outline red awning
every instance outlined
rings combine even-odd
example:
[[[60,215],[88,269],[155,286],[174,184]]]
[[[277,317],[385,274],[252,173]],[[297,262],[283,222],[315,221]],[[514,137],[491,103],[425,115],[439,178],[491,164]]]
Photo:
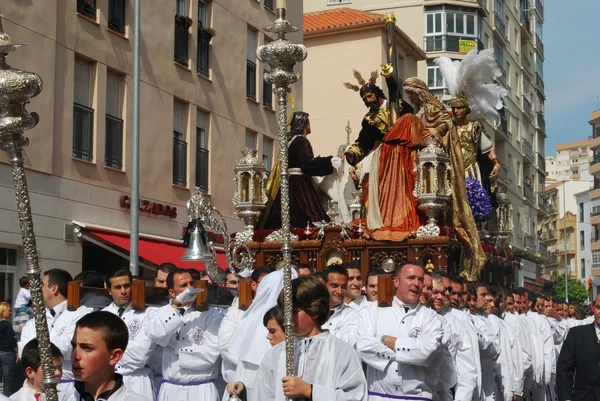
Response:
[[[180,261],[185,249],[181,243],[161,241],[157,239],[149,238],[144,238],[140,234],[138,249],[138,253],[139,257],[158,266],[163,263],[169,262],[185,269],[191,268],[200,271],[204,271],[205,267],[203,262],[194,262]],[[130,238],[128,234],[87,227],[84,230],[102,242],[110,244],[111,247],[117,247],[120,252],[128,255],[130,250]],[[222,270],[227,270],[227,261],[223,250],[217,250],[217,264]]]

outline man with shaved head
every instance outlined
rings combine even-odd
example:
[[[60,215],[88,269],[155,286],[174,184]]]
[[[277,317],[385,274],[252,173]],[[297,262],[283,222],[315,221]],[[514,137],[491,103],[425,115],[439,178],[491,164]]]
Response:
[[[397,267],[393,279],[396,292],[391,307],[383,308],[376,307],[363,309],[361,313],[364,329],[361,333],[356,347],[363,362],[367,365],[366,374],[369,387],[369,399],[377,400],[397,398],[398,393],[408,399],[412,397],[432,399],[438,388],[439,376],[436,370],[430,368],[440,362],[445,353],[442,341],[444,332],[442,319],[432,310],[422,305],[419,301],[425,276],[423,268],[414,262],[407,262]]]

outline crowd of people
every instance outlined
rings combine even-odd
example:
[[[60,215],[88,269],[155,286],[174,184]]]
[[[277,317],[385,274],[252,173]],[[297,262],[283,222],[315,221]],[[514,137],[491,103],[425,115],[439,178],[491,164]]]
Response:
[[[579,384],[573,384],[576,342],[573,328],[592,324],[599,332],[600,304],[592,316],[583,317],[581,307],[521,288],[510,290],[429,272],[413,263],[399,265],[393,275],[395,294],[391,307],[378,307],[377,283],[379,271],[374,270],[364,278],[356,264],[331,265],[317,274],[304,265],[293,268],[292,289],[295,343],[295,376],[287,376],[282,291],[284,273],[267,266],[257,267],[251,276],[254,299],[248,310],[240,310],[236,297],[230,307],[210,306],[205,310],[197,310],[194,301],[201,290],[194,287],[194,280],[211,278],[166,264],[157,270],[153,285],[167,288],[170,302],[136,311],[132,307],[132,275],[127,269],[113,268],[100,283],[95,271],[78,277],[86,284],[104,285],[113,301],[106,305],[90,299],[75,311],[67,310],[67,288],[72,276],[62,269],[44,271],[42,286],[55,371],[59,381],[59,400],[118,399],[156,401],[209,400],[282,400],[286,397],[317,401],[327,400],[514,401],[522,398],[532,401],[570,401]],[[13,400],[43,400],[44,387],[34,318],[24,324],[18,344],[9,333],[10,305],[0,303],[0,351],[5,393]],[[5,374],[4,354],[24,372],[24,383],[13,383]],[[240,281],[230,271],[220,284],[234,290]],[[563,343],[569,343],[568,352],[560,353]]]

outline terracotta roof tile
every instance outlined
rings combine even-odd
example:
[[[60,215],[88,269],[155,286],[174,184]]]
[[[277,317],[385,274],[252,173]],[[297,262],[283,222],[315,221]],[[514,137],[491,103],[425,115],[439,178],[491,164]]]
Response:
[[[304,14],[303,23],[303,29],[304,33],[354,25],[360,25],[385,20],[385,15],[381,14],[349,8],[338,8],[334,9],[309,13]]]
[[[383,25],[385,22],[385,15],[383,14],[366,11],[344,7],[304,14],[303,21],[303,30],[304,34],[314,34],[323,31],[335,30],[339,28],[354,27],[359,27],[365,25],[381,23]],[[426,53],[401,29],[396,25],[396,31],[414,50],[424,61],[426,58]]]

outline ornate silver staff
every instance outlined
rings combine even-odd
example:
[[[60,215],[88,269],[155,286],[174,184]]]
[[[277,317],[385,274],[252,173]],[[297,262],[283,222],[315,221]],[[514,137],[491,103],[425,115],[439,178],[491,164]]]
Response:
[[[57,381],[55,375],[51,356],[49,332],[47,324],[41,285],[41,270],[38,263],[38,257],[27,184],[25,173],[23,149],[28,145],[29,140],[23,136],[24,131],[35,127],[39,121],[38,113],[30,113],[25,110],[25,106],[31,97],[37,96],[42,91],[42,79],[36,74],[12,68],[6,63],[6,55],[25,45],[19,44],[12,44],[9,36],[3,31],[2,18],[0,14],[0,148],[6,151],[12,168],[16,197],[18,215],[24,249],[28,277],[31,284],[31,296],[35,318],[35,325],[43,372],[43,379],[47,401],[58,401],[56,385]]]
[[[300,75],[292,70],[295,64],[304,60],[308,53],[304,46],[292,43],[285,39],[287,33],[298,31],[298,27],[293,26],[286,20],[286,0],[277,0],[277,18],[272,25],[264,28],[268,32],[277,33],[278,39],[262,46],[257,49],[257,56],[260,61],[269,64],[272,72],[265,74],[265,78],[268,83],[273,84],[278,103],[277,117],[279,125],[281,210],[283,246],[282,245],[284,272],[284,322],[286,338],[286,376],[294,376],[294,370],[293,314],[291,286],[291,246],[289,200],[288,150],[287,127],[287,96],[290,92],[289,85],[296,82],[300,79]]]

